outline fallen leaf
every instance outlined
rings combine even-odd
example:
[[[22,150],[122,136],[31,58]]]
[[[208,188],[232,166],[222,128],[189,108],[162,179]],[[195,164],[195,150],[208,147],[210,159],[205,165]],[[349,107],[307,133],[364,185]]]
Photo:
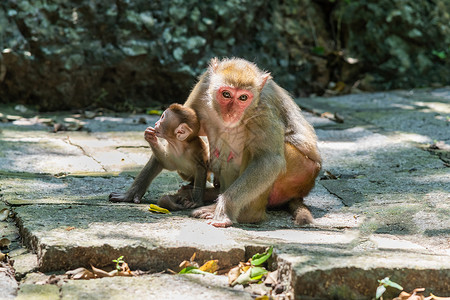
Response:
[[[163,111],[161,110],[149,110],[148,109],[147,114],[152,115],[160,115],[158,116],[162,115]]]
[[[231,283],[230,286],[232,286],[232,287],[238,284],[245,285],[249,283],[250,283],[251,279],[250,277],[251,273],[251,269],[249,268],[245,273],[241,273],[236,280]]]
[[[199,268],[199,270],[211,273],[213,273],[217,271],[219,267],[218,266],[218,260],[212,260],[208,261]]]
[[[6,238],[2,238],[1,240],[0,238],[0,248],[7,247],[11,244],[11,241],[10,240]]]
[[[201,274],[205,275],[207,274],[211,274],[211,273],[203,271],[195,267],[191,266],[186,268],[185,268],[178,273],[181,274]]]
[[[228,281],[229,285],[233,285],[231,284],[240,276],[241,272],[241,268],[238,266],[237,266],[233,268],[228,272]]]
[[[326,170],[324,173],[324,177],[326,177],[321,179],[328,179],[335,180],[339,178],[333,174],[329,171]]]
[[[252,267],[251,270],[250,274],[250,278],[252,281],[256,281],[262,278],[262,276],[263,276],[269,272],[264,268],[260,267]]]
[[[326,118],[333,121],[337,123],[344,123],[344,119],[341,115],[336,112],[334,113],[329,112],[325,112],[319,115],[319,116],[323,118]]]
[[[107,272],[103,270],[96,268],[95,267],[91,265],[92,270],[94,274],[97,278],[109,277],[113,276],[111,275]]]
[[[196,253],[197,252],[194,252],[190,259],[191,262],[195,261]]]
[[[68,227],[64,230],[69,231],[73,230],[77,227],[70,226]]]
[[[134,276],[134,274],[130,269],[127,263],[125,262],[123,262],[121,266],[121,271],[117,272],[119,273],[119,276]]]
[[[344,123],[344,119],[341,115],[336,112],[334,114],[334,120],[338,123]]]
[[[172,213],[168,210],[164,208],[162,208],[154,204],[150,204],[149,211],[159,213],[167,214],[171,214]]]
[[[254,266],[258,266],[262,264],[268,260],[271,256],[273,251],[273,246],[270,246],[264,253],[260,254],[258,253],[254,255],[253,256],[251,259],[251,264]]]
[[[428,300],[450,300],[450,297],[440,297],[436,296],[431,293],[430,292],[430,296],[425,299]]]
[[[6,258],[6,254],[5,254],[1,252],[0,253],[0,262],[5,260]]]
[[[95,274],[85,268],[79,268],[74,270],[66,272],[66,275],[69,275],[70,278],[70,275],[72,279],[76,280],[83,279],[88,280],[86,279],[91,279],[95,278]]]
[[[191,266],[193,266],[197,268],[199,267],[198,263],[195,262],[196,252],[194,252],[194,253],[191,257],[189,261],[185,260],[181,263],[180,262],[179,268],[182,269]]]
[[[96,117],[97,115],[97,113],[92,111],[84,111],[84,117],[88,119],[92,119]]]
[[[4,221],[8,218],[10,211],[9,209],[5,208],[1,210],[0,213],[0,221]]]
[[[276,271],[270,272],[268,273],[264,282],[265,285],[269,285],[274,286],[278,283],[278,270],[274,270]]]

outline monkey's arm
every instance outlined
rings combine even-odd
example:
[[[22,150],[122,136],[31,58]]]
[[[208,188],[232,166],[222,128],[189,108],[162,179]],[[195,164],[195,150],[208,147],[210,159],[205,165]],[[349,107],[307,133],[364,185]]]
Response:
[[[150,159],[135,179],[132,185],[126,193],[122,193],[114,192],[109,195],[109,200],[113,202],[129,202],[140,203],[141,199],[147,190],[154,178],[162,171],[163,167],[154,154]]]
[[[198,207],[203,205],[204,203],[204,198],[205,188],[207,176],[207,168],[205,165],[201,164],[197,164],[195,175],[193,191],[193,197],[194,207]]]

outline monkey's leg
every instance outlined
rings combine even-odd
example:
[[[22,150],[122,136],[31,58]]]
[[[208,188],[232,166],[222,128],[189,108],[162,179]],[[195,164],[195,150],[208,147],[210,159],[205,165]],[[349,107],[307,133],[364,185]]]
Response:
[[[270,190],[264,193],[259,197],[242,210],[237,219],[238,223],[258,223],[264,221],[266,218],[266,213],[267,201]]]
[[[268,207],[274,207],[279,206],[287,202],[292,199],[305,197],[314,186],[316,178],[320,170],[320,164],[310,159],[302,153],[295,147],[286,142],[285,147],[286,171],[280,174],[274,184],[270,193]]]
[[[288,205],[290,213],[292,214],[294,219],[294,223],[297,225],[304,225],[313,223],[313,217],[309,209],[303,202],[303,198],[296,198],[289,201]]]
[[[160,162],[156,159],[153,155],[135,179],[132,185],[127,192],[123,193],[118,192],[114,192],[109,195],[109,201],[114,202],[129,202],[140,203],[141,199],[147,190],[154,178],[161,172],[163,168]]]
[[[310,159],[292,145],[286,142],[285,147],[286,171],[279,175],[272,188],[269,199],[268,207],[276,207],[288,202],[290,211],[293,215],[295,224],[302,225],[314,222],[313,218],[309,210],[303,202],[303,197],[307,196],[310,191],[314,186],[316,178],[320,170],[320,164]]]

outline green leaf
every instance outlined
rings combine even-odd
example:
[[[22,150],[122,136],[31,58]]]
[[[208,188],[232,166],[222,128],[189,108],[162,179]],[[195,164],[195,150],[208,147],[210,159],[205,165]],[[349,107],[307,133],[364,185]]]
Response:
[[[447,56],[445,52],[443,51],[438,51],[434,50],[433,49],[432,54],[443,60],[445,60]]]
[[[257,280],[261,279],[263,275],[267,274],[268,272],[265,268],[259,267],[253,267],[249,269],[251,270],[250,276],[250,279],[253,280]]]
[[[125,261],[121,260],[125,257],[124,256],[120,256],[120,257],[114,260],[111,261],[118,263],[122,263]]]
[[[390,280],[389,277],[387,277],[381,280],[378,280],[379,283],[386,287],[388,286],[399,289],[399,290],[403,290],[403,287],[396,283]]]
[[[197,267],[190,266],[183,269],[178,273],[181,274],[211,274],[213,273],[206,272],[198,269]]]
[[[262,264],[268,260],[271,256],[273,251],[273,246],[270,246],[264,253],[260,254],[258,253],[253,256],[251,260],[251,264],[254,266],[258,266]]]
[[[391,281],[389,281],[388,286],[401,290],[403,290],[403,287],[396,283]]]
[[[376,299],[380,298],[385,291],[386,291],[386,287],[384,285],[380,285],[380,287],[379,285],[376,291]]]
[[[323,55],[325,54],[325,50],[324,47],[320,47],[321,46],[317,47],[314,47],[312,50],[313,53],[317,55]]]

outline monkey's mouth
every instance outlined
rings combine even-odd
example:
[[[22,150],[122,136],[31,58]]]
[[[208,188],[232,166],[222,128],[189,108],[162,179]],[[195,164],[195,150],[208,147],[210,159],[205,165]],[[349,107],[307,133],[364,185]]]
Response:
[[[222,116],[225,126],[228,127],[233,127],[237,125],[238,125],[239,121],[240,121],[239,117],[234,114],[225,114]]]

